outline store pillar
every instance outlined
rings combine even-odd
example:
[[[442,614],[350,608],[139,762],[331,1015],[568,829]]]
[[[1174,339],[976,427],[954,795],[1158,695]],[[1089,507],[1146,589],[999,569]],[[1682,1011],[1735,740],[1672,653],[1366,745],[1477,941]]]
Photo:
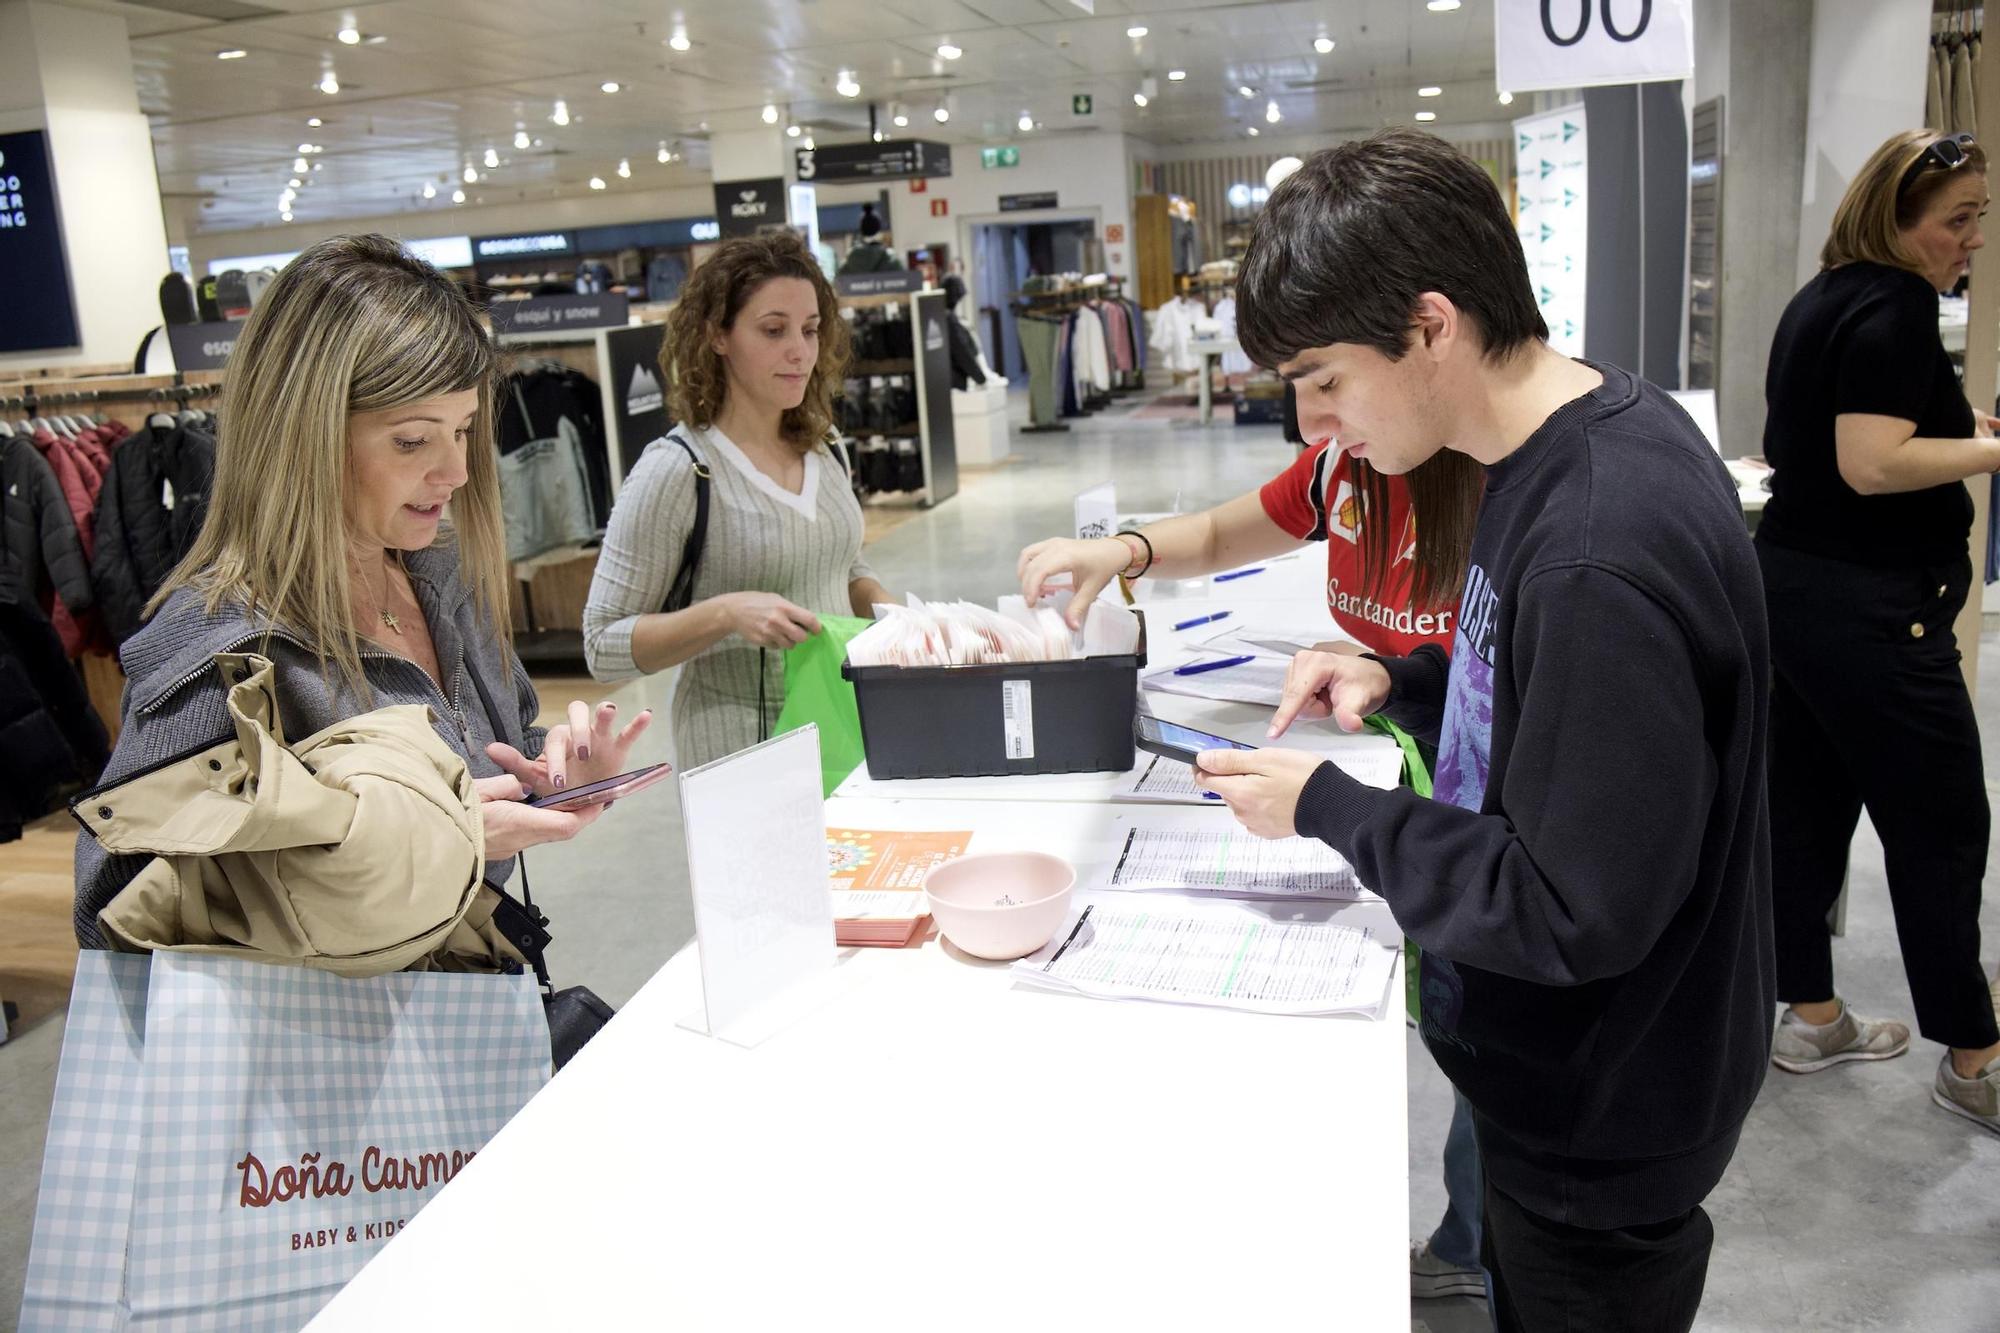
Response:
[[[156,291],[170,266],[150,129],[138,103],[125,23],[117,16],[29,0],[0,0],[0,135],[39,130],[45,137],[55,196],[52,220],[60,229],[77,334],[71,344],[0,353],[0,370],[57,365],[129,365],[144,334],[160,322]]]

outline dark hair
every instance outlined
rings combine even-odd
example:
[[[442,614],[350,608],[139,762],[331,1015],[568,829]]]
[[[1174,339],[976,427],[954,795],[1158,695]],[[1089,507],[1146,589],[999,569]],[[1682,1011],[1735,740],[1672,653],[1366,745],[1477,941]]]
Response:
[[[874,237],[883,230],[883,224],[875,213],[873,203],[863,202],[861,212],[857,227],[859,234],[864,238]]]
[[[725,241],[692,271],[669,315],[659,362],[668,387],[669,407],[675,418],[700,428],[714,424],[726,396],[726,369],[711,343],[716,335],[730,329],[748,299],[766,283],[779,277],[807,281],[814,288],[819,316],[819,351],[801,404],[782,413],[781,433],[803,455],[822,445],[833,431],[833,399],[845,376],[851,341],[831,284],[797,232],[783,229]]]
[[[1477,325],[1487,357],[1498,360],[1532,340],[1547,340],[1547,328],[1535,301],[1518,235],[1493,181],[1483,169],[1445,141],[1418,130],[1394,129],[1315,153],[1275,189],[1255,223],[1236,286],[1238,339],[1250,358],[1273,369],[1307,349],[1341,343],[1368,345],[1393,360],[1404,356],[1419,296],[1429,290],[1444,295]]]
[[[1473,161],[1438,137],[1416,130],[1394,129],[1315,153],[1277,187],[1254,225],[1237,284],[1238,339],[1250,358],[1274,368],[1308,349],[1342,343],[1369,346],[1394,361],[1406,354],[1419,297],[1428,290],[1446,296],[1478,329],[1484,356],[1497,361],[1549,335],[1535,299],[1517,233],[1492,178]],[[1447,448],[1406,475],[1417,534],[1411,597],[1421,609],[1449,605],[1460,593],[1483,488],[1483,471],[1474,460]],[[1377,596],[1400,553],[1391,547],[1403,537],[1372,517],[1388,515],[1390,480],[1360,460],[1349,460],[1349,476],[1363,508],[1361,548],[1364,586]]]

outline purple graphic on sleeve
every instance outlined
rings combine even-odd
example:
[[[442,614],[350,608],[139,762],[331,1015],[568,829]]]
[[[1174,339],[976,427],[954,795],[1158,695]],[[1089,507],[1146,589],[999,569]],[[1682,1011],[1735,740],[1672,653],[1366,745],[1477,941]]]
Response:
[[[1433,791],[1437,800],[1471,810],[1481,809],[1487,787],[1492,739],[1494,672],[1492,661],[1494,629],[1499,610],[1497,593],[1483,569],[1475,564],[1469,572],[1453,647]]]

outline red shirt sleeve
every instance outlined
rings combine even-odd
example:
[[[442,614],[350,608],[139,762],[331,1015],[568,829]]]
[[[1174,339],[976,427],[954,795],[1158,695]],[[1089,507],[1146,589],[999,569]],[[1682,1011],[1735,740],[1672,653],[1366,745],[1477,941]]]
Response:
[[[1325,457],[1330,442],[1324,440],[1301,453],[1291,466],[1263,486],[1260,491],[1260,501],[1271,520],[1292,537],[1302,540],[1323,540],[1327,537]]]

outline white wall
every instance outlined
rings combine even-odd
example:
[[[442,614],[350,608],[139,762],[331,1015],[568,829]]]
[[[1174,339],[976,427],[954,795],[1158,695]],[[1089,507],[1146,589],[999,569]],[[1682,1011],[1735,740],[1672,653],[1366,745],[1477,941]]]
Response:
[[[1153,148],[1140,160],[1151,161],[1193,161],[1235,157],[1248,154],[1305,157],[1316,151],[1375,133],[1381,127],[1368,126],[1349,129],[1297,135],[1263,135],[1253,139],[1238,134],[1222,142]],[[1496,120],[1482,123],[1424,127],[1453,144],[1495,140],[1510,140],[1512,136],[1511,120]],[[1524,109],[1518,101],[1514,110]]]
[[[1802,199],[1796,277],[1801,286],[1818,271],[1818,256],[1841,196],[1866,159],[1892,134],[1921,126],[1924,120],[1925,62],[1929,59],[1930,0],[1816,0],[1813,22]]]
[[[155,290],[169,268],[149,124],[139,110],[124,20],[113,15],[17,0],[0,8],[0,130],[46,129],[56,182],[63,238],[82,341],[79,350],[0,355],[0,369],[130,361],[145,332],[160,322]]]

